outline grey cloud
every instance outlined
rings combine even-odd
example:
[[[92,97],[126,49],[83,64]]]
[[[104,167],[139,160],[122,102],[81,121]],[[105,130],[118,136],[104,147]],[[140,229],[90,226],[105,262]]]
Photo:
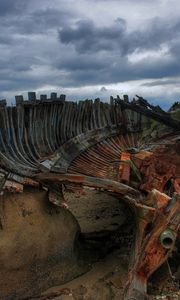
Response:
[[[1,26],[5,29],[6,31],[9,26],[9,31],[12,35],[13,33],[26,34],[41,34],[46,32],[49,30],[54,29],[58,30],[57,29],[68,22],[69,18],[73,18],[72,14],[64,9],[60,10],[56,10],[51,8],[45,8],[47,9],[43,9],[31,12],[28,12],[25,14],[22,13],[21,15],[14,14],[10,19],[8,18],[2,18],[0,21]]]
[[[100,17],[96,11],[96,0],[92,4],[94,22],[90,19],[87,9],[89,5],[89,0],[81,0],[82,7],[74,0],[68,1],[28,0],[0,0],[0,25],[1,29],[0,38],[0,92],[35,89],[45,86],[58,85],[68,88],[95,85],[105,86],[109,84],[133,80],[152,79],[143,86],[152,91],[152,86],[166,86],[165,81],[161,82],[161,78],[175,77],[180,75],[180,63],[179,59],[180,47],[180,25],[179,18],[172,18],[159,11],[159,17],[150,19],[150,10],[146,11],[147,20],[143,20],[141,28],[133,19],[130,27],[128,20],[123,18],[131,7],[130,3],[133,3],[133,9],[137,9],[133,0],[121,1],[99,0],[105,9]],[[153,59],[152,55],[138,60],[130,60],[129,58],[132,54],[159,50],[163,44],[168,47],[169,53]],[[116,20],[105,20],[105,11],[111,7],[105,3],[112,3],[114,13],[117,5]],[[126,13],[119,9],[122,2]],[[146,1],[138,0],[138,4]],[[149,1],[148,8],[152,6]]]
[[[14,75],[13,72],[19,72],[30,71],[32,65],[36,65],[40,64],[40,60],[39,59],[26,54],[26,53],[21,54],[17,52],[18,53],[14,53],[10,58],[8,55],[3,57],[0,57],[0,76],[4,78],[8,73],[8,77],[12,77],[12,79]],[[5,73],[1,73],[4,72],[5,70]],[[13,76],[12,75],[13,73]]]
[[[108,27],[101,27],[97,26],[91,21],[80,21],[72,26],[64,26],[59,32],[59,40],[69,49],[74,48],[75,52],[71,51],[72,56],[57,64],[58,68],[62,68],[69,71],[69,75],[71,79],[71,85],[73,80],[75,84],[101,84],[121,82],[131,80],[137,80],[145,78],[159,78],[180,75],[180,64],[178,51],[180,43],[180,23],[177,19],[172,22],[168,22],[159,18],[155,18],[142,28],[129,33],[125,20],[121,19],[117,19],[114,24]],[[154,60],[150,57],[145,58],[133,63],[128,60],[128,55],[132,54],[136,51],[137,53],[143,51],[155,51],[161,49],[161,45],[168,45],[170,60],[162,54],[162,58]]]
[[[143,60],[140,64],[140,62],[130,64],[127,57],[123,57],[116,55],[109,56],[104,53],[98,56],[90,54],[85,56],[85,54],[76,54],[72,55],[70,59],[57,63],[57,67],[59,70],[63,69],[69,71],[66,77],[65,86],[81,86],[91,84],[108,84],[128,81],[131,80],[138,80],[152,78],[157,78],[155,79],[171,76],[179,76],[180,67],[180,63],[175,60],[174,63],[167,61],[157,61],[153,62],[148,59]]]
[[[43,33],[47,31],[55,28],[56,30],[63,25],[67,23],[70,17],[72,17],[71,14],[64,10],[47,9],[45,10],[40,10],[33,13],[32,13],[16,22],[15,26],[18,27],[19,32],[22,33],[26,34],[37,33]]]
[[[159,80],[148,82],[142,84],[141,86],[150,87],[162,86],[167,85],[174,85],[178,84],[179,86],[179,78],[175,79],[173,79]]]
[[[145,25],[145,27],[143,30],[135,31],[128,37],[130,41],[130,45],[132,46],[132,50],[139,48],[148,50],[149,49],[157,49],[164,43],[170,44],[175,40],[177,40],[180,36],[180,22],[178,21],[173,22],[173,20],[171,23],[163,21],[159,18],[154,18],[156,19],[151,20],[151,24],[148,26]]]
[[[8,45],[12,44],[13,40],[13,37],[9,35],[7,35],[0,33],[0,45]]]
[[[84,20],[76,22],[76,27],[66,27],[62,28],[59,32],[59,37],[61,42],[65,44],[73,44],[78,52],[81,53],[90,52],[94,52],[104,50],[109,51],[113,50],[118,40],[123,39],[123,35],[126,28],[126,23],[124,19],[118,18],[114,24],[110,27],[96,27],[92,21],[88,20]]]
[[[16,14],[21,12],[21,10],[26,8],[27,6],[28,1],[24,0],[1,0],[0,3],[0,14],[1,16],[5,16],[9,14],[11,15],[12,14]]]
[[[69,27],[63,27],[59,32],[59,38],[62,43],[66,44],[70,44],[74,46],[77,52],[82,53],[100,51],[111,51],[115,49],[120,51],[124,56],[135,51],[136,50],[141,49],[158,49],[161,44],[172,41],[180,36],[180,22],[167,24],[158,18],[151,20],[151,24],[145,25],[143,29],[135,30],[132,32],[127,31],[126,21],[120,18],[118,18],[114,24],[108,27],[98,27],[91,21],[80,21],[75,24],[75,26]]]
[[[100,70],[108,68],[110,61],[106,59],[107,57],[103,55],[99,56],[99,55],[92,54],[86,55],[77,55],[75,52],[74,54],[72,53],[69,55],[67,56],[64,52],[64,56],[62,59],[61,57],[54,61],[54,66],[58,68],[59,69],[64,69],[70,71],[76,72],[77,71],[84,71],[82,72],[95,71]]]

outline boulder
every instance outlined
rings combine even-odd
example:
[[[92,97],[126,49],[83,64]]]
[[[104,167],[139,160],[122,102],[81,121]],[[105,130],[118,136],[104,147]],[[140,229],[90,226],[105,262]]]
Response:
[[[79,275],[84,271],[82,266],[79,266],[77,256],[76,245],[77,239],[80,229],[76,220],[68,210],[54,206],[48,202],[47,191],[34,189],[25,191],[21,194],[13,194],[7,193],[1,196],[0,203],[0,298],[2,300],[10,300],[23,299],[37,294],[51,286],[63,283],[68,281]]]

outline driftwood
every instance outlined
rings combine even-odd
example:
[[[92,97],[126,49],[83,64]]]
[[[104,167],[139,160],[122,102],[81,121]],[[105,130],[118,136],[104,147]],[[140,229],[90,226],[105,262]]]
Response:
[[[122,108],[126,109],[130,109],[134,111],[142,114],[159,122],[159,121],[166,125],[167,126],[169,126],[177,130],[180,130],[180,123],[177,121],[172,119],[169,114],[164,112],[161,109],[161,112],[157,112],[154,107],[146,101],[143,106],[141,101],[137,102],[136,101],[132,102],[126,102],[120,99],[115,99],[115,100]],[[139,97],[140,100],[144,100],[143,98]]]

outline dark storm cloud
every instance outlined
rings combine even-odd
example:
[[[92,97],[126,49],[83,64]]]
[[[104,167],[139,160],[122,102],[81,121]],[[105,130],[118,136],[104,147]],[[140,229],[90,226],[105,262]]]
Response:
[[[75,53],[71,53],[71,55],[67,57],[65,56],[64,55],[64,59],[60,60],[62,59],[55,60],[55,66],[60,69],[65,69],[69,71],[74,71],[74,72],[78,71],[82,71],[84,72],[101,70],[105,69],[106,70],[108,68],[110,61],[106,60],[107,56],[106,57],[103,55],[96,55],[92,54],[87,56],[88,55],[78,55]]]
[[[5,34],[0,33],[0,45],[4,45],[2,44],[7,45],[8,45],[12,44],[13,40],[14,39],[10,36]]]
[[[180,37],[180,22],[167,24],[161,21],[161,19],[156,18],[151,20],[151,24],[147,26],[145,25],[143,29],[135,30],[132,32],[127,31],[126,21],[124,19],[118,18],[113,25],[106,27],[99,27],[95,25],[92,21],[81,21],[77,22],[75,26],[62,28],[59,32],[59,37],[61,42],[68,45],[69,43],[75,47],[76,51],[80,53],[102,51],[108,51],[119,50],[124,56],[137,50],[145,50],[158,49],[161,44],[168,42],[168,43],[175,39]]]
[[[0,3],[0,15],[2,16],[6,16],[10,14],[10,15],[18,13],[27,6],[27,2],[29,1],[23,0],[1,0]]]
[[[82,62],[80,56],[78,59],[76,58],[70,60],[59,65],[59,69],[63,68],[69,71],[69,74],[66,79],[65,86],[81,86],[91,84],[109,84],[128,81],[131,80],[138,80],[152,78],[159,78],[171,76],[178,76],[179,74],[180,64],[177,62],[173,64],[168,62],[163,64],[155,62],[155,63],[150,62],[150,63],[147,62],[130,64],[127,59],[121,60],[115,64],[113,58],[107,60],[104,55],[104,64],[101,58],[101,63],[97,58],[97,61],[91,57],[90,61],[86,56],[86,62]],[[86,68],[87,65],[90,68]]]
[[[9,77],[14,72],[29,71],[31,70],[31,66],[39,63],[39,61],[38,59],[34,57],[34,58],[26,54],[23,55],[23,59],[22,60],[22,56],[20,53],[16,53],[11,57],[7,56],[6,58],[0,58],[0,66],[1,66],[0,70],[0,74],[5,71],[5,72],[3,76],[4,79],[4,76],[8,76]],[[5,75],[6,74],[7,74],[9,75]]]
[[[115,23],[115,24],[110,27],[102,27],[98,28],[92,21],[88,21],[86,20],[77,22],[75,28],[71,27],[66,27],[59,31],[59,37],[61,42],[65,44],[70,44],[74,45],[77,51],[81,53],[101,51],[101,50],[112,51],[117,44],[117,40],[123,40],[126,27],[126,23],[125,20],[119,18]],[[123,48],[123,45],[120,46]]]
[[[178,10],[174,4],[177,0],[163,2],[159,0],[153,1],[135,0],[100,0],[96,1],[82,0],[50,0],[0,0],[0,98],[3,92],[33,89],[41,89],[45,86],[60,86],[68,88],[82,88],[90,86],[105,85],[133,80],[148,80],[139,86],[145,89],[156,87],[165,87],[171,80],[180,75],[180,62],[179,58],[180,48],[180,21]],[[176,14],[170,15],[169,9],[173,6],[170,12]]]
[[[53,65],[53,57],[52,52],[58,54],[56,49],[54,50],[51,49],[56,43],[58,29],[63,24],[64,26],[69,19],[73,20],[76,15],[69,11],[64,6],[60,6],[56,9],[49,5],[45,5],[45,1],[9,0],[0,0],[0,26],[1,30],[0,35],[0,92],[7,92],[12,90],[35,89],[44,84],[51,84],[52,81],[57,82],[52,74],[48,76],[41,71],[42,66],[49,66]],[[39,1],[41,5],[37,6],[35,4]]]
[[[61,10],[49,8],[41,9],[33,11],[26,11],[26,14],[22,8],[21,12],[19,7],[20,14],[19,14],[14,10],[11,11],[12,16],[11,14],[10,18],[5,15],[3,15],[0,21],[1,28],[5,27],[4,28],[6,31],[8,27],[10,33],[29,34],[40,34],[55,28],[56,30],[60,27],[68,22],[69,18],[73,18],[73,15],[65,9],[63,7]]]
[[[127,25],[125,20],[119,18],[110,26],[97,26],[91,21],[78,21],[75,25],[63,27],[59,32],[59,36],[60,42],[64,44],[68,47],[73,47],[75,51],[71,58],[58,65],[58,66],[70,71],[70,76],[74,78],[75,84],[80,84],[97,83],[101,84],[106,83],[114,83],[122,81],[135,80],[149,78],[157,78],[173,76],[180,76],[179,48],[180,32],[180,21],[168,22],[159,18],[155,18],[151,20],[148,25],[133,31],[128,31]],[[152,56],[143,58],[140,61],[135,59],[132,63],[128,56],[137,53],[146,53],[146,51],[160,51],[163,46],[167,46],[167,56],[163,54],[156,60]],[[168,56],[171,56],[170,60]]]

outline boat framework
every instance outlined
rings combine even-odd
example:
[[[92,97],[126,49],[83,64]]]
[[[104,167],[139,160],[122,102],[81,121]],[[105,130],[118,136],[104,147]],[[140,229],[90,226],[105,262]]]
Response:
[[[55,205],[67,207],[58,199],[64,185],[70,188],[72,192],[80,194],[86,186],[106,192],[110,192],[129,205],[135,216],[136,228],[136,234],[135,243],[129,268],[129,274],[124,293],[124,300],[142,300],[147,298],[147,282],[149,278],[167,259],[171,255],[178,237],[180,218],[180,122],[172,118],[170,114],[157,107],[150,105],[146,100],[138,96],[130,102],[126,94],[122,100],[118,95],[116,99],[111,97],[109,103],[102,102],[98,99],[75,102],[67,101],[64,94],[58,97],[56,93],[52,93],[50,98],[43,94],[37,100],[35,92],[28,92],[28,100],[24,100],[22,96],[16,96],[16,106],[7,106],[5,99],[0,101],[0,187],[1,195],[7,192],[22,193],[25,186],[42,187],[48,189],[49,201]]]

